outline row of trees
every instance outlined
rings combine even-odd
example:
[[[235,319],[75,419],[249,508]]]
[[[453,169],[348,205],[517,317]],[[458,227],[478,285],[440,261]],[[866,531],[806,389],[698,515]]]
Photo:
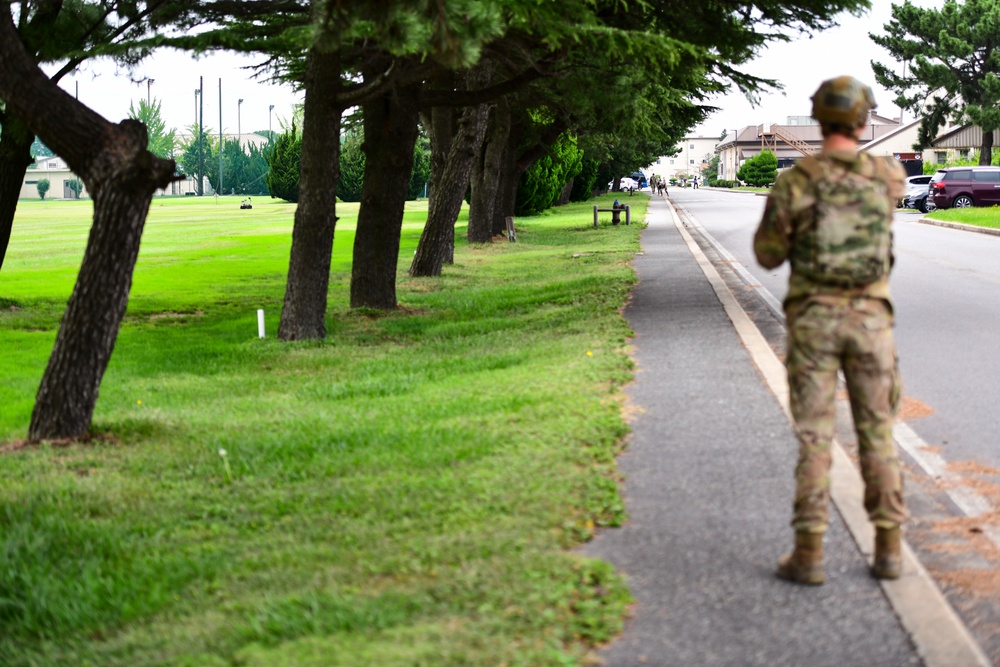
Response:
[[[220,187],[220,138],[209,128],[202,129],[196,125],[190,127],[190,139],[179,147],[179,151],[173,156],[184,174],[203,174],[215,192],[251,195],[268,195],[267,177],[269,170],[269,147],[249,143],[244,146],[237,140],[223,140],[221,144],[223,173]]]
[[[72,3],[9,3],[0,21],[0,124],[0,233],[8,232],[17,196],[7,194],[12,181],[19,187],[35,134],[54,149],[85,182],[94,199],[94,221],[83,264],[38,393],[29,431],[30,438],[74,437],[87,433],[98,389],[124,313],[143,224],[153,192],[176,178],[176,164],[149,151],[147,126],[133,119],[111,124],[59,89],[55,82],[87,58],[109,54],[130,64],[163,46],[196,50],[229,49],[260,53],[263,71],[302,87],[305,95],[299,142],[298,200],[279,336],[283,341],[324,337],[329,273],[340,175],[341,130],[345,109],[359,108],[364,162],[350,291],[350,306],[380,309],[396,308],[395,282],[403,208],[409,190],[419,126],[425,128],[430,148],[431,190],[427,223],[409,272],[416,276],[436,276],[453,253],[455,220],[467,192],[470,197],[468,241],[488,243],[517,209],[537,211],[562,196],[567,177],[622,175],[666,152],[712,109],[704,105],[707,96],[734,84],[749,93],[773,82],[746,75],[737,68],[769,41],[824,27],[839,10],[862,10],[866,0],[735,0],[723,4],[686,0],[672,3],[560,0],[381,0],[236,0],[218,4],[175,0],[81,1]],[[37,62],[66,63],[50,78],[38,69]]]

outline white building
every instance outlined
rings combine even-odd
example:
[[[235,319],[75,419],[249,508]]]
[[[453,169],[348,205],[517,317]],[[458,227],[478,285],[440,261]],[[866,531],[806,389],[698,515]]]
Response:
[[[670,179],[690,178],[694,176],[702,177],[702,172],[713,155],[719,142],[718,137],[699,136],[686,136],[675,148],[675,155],[662,156],[645,170],[647,177],[655,174]]]

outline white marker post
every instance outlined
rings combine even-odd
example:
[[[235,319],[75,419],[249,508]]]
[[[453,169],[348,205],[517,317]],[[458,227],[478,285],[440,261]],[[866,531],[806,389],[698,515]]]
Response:
[[[261,339],[265,338],[265,328],[264,309],[257,309],[258,330],[258,334]]]

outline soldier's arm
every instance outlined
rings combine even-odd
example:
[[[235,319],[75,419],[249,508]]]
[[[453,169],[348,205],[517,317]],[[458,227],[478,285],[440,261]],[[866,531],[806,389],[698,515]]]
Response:
[[[780,178],[768,197],[763,216],[754,238],[754,251],[758,262],[764,267],[769,269],[779,267],[788,257],[791,245],[791,236],[792,230],[791,213],[786,196],[786,189]]]

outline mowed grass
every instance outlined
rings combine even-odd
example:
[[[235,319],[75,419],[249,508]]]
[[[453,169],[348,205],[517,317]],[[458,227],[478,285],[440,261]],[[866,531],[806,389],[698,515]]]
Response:
[[[1000,228],[1000,206],[986,207],[954,208],[931,211],[925,216],[930,219],[965,224],[989,228]]]
[[[88,202],[22,202],[0,281],[0,634],[0,665],[220,665],[583,665],[589,647],[618,632],[629,600],[623,583],[608,565],[569,552],[596,528],[623,521],[614,458],[626,433],[619,388],[632,377],[626,346],[630,332],[619,312],[635,279],[630,264],[642,225],[592,228],[592,201],[517,221],[518,242],[468,246],[460,219],[455,263],[438,279],[410,279],[405,275],[426,215],[426,203],[410,203],[404,224],[398,284],[399,312],[353,312],[347,306],[357,204],[339,205],[325,341],[289,344],[275,339],[287,265],[294,206],[270,199],[239,211],[239,198],[199,201],[192,198],[153,200],[129,307],[95,410],[93,441],[68,446],[23,444],[35,393],[86,243],[90,211]],[[256,309],[266,311],[268,338],[257,339]],[[641,221],[647,197],[628,201]]]

